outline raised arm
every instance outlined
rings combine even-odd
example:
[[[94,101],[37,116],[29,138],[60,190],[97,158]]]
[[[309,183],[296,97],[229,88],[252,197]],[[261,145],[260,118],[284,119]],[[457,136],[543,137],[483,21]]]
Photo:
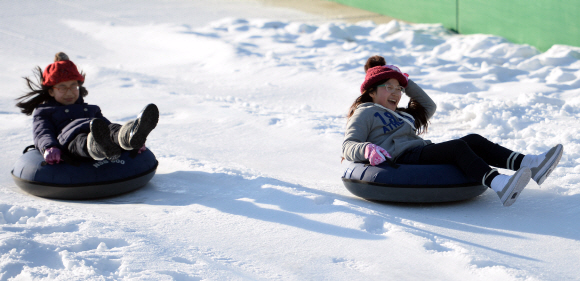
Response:
[[[415,100],[425,108],[427,113],[427,119],[429,119],[433,116],[436,111],[436,105],[434,101],[426,94],[424,90],[413,81],[409,79],[408,84],[406,88],[406,95]]]

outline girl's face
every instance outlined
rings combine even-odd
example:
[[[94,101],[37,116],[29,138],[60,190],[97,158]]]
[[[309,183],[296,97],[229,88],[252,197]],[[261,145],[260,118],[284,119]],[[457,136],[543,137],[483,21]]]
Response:
[[[400,100],[404,89],[400,85],[397,79],[391,78],[384,84],[377,87],[377,91],[369,94],[372,98],[374,103],[381,105],[391,110],[395,111]]]
[[[56,101],[64,105],[69,105],[73,104],[78,100],[79,96],[79,86],[78,81],[74,80],[68,80],[70,81],[65,81],[57,84],[52,87],[49,91],[50,96],[54,97]]]

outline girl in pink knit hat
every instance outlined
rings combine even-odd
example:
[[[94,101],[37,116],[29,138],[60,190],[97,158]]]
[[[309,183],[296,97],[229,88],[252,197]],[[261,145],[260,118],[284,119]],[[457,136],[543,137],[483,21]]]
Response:
[[[355,162],[367,162],[373,165],[378,165],[385,161],[401,164],[454,164],[470,178],[491,188],[497,193],[504,206],[512,205],[531,178],[540,185],[556,167],[563,153],[563,146],[558,144],[547,152],[539,155],[526,155],[513,151],[494,143],[479,135],[473,134],[454,140],[435,144],[419,136],[427,130],[429,120],[436,112],[436,104],[424,91],[396,66],[388,65],[382,56],[373,56],[368,59],[365,65],[366,77],[360,88],[361,93],[351,106],[347,115],[348,120],[342,147],[342,154],[344,159]],[[511,176],[500,174],[493,167],[515,170],[517,172]],[[406,107],[398,107],[400,99],[404,93],[411,99]]]
[[[43,72],[38,66],[35,70],[37,84],[26,77],[28,87],[31,91],[16,99],[20,101],[15,105],[20,108],[22,113],[33,116],[33,133],[35,148],[39,150],[48,164],[56,164],[62,161],[61,157],[64,152],[74,157],[101,160],[106,158],[112,160],[117,159],[123,150],[138,150],[139,153],[145,150],[145,142],[148,135],[157,125],[159,113],[157,107],[153,104],[148,104],[135,120],[130,121],[123,125],[111,123],[102,113],[98,106],[85,103],[83,98],[89,93],[83,85],[86,76],[79,72],[76,66],[63,52],[56,54],[54,63],[47,66]]]

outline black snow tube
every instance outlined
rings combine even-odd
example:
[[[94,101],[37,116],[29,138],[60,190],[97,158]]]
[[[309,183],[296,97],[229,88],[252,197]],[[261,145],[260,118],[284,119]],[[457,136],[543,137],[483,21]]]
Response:
[[[378,201],[420,203],[432,203],[458,201],[473,198],[485,192],[488,188],[481,183],[468,179],[455,165],[390,165],[386,163],[376,166],[360,163],[351,163],[344,172],[342,180],[347,189],[356,196],[369,200]]]
[[[12,171],[12,175],[15,182],[21,189],[33,195],[46,198],[76,200],[93,199],[113,196],[129,192],[142,187],[148,183],[155,174],[158,163],[154,154],[148,149],[140,154],[135,151],[124,151],[119,159],[112,161],[108,160],[94,161],[79,161],[67,157],[63,163],[48,165],[38,150],[28,147],[16,162]]]

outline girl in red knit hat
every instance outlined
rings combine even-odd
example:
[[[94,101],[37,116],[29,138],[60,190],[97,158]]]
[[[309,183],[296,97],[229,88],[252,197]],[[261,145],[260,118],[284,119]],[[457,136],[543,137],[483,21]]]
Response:
[[[26,115],[33,115],[33,133],[35,147],[43,154],[45,161],[49,164],[55,164],[62,161],[61,154],[68,153],[74,157],[91,158],[97,160],[108,159],[113,160],[118,158],[123,150],[131,150],[136,149],[139,153],[145,150],[145,142],[148,135],[157,125],[159,114],[157,107],[153,104],[147,105],[135,120],[130,121],[123,125],[111,123],[102,113],[98,106],[85,103],[83,98],[89,93],[83,86],[85,78],[66,54],[61,52],[56,54],[54,63],[47,66],[43,72],[38,66],[35,70],[37,84],[25,77],[30,92],[18,98],[19,102],[15,105]]]
[[[492,142],[477,134],[471,134],[458,139],[435,144],[418,136],[427,131],[429,120],[436,112],[436,105],[426,93],[395,66],[388,65],[382,56],[373,56],[368,59],[365,65],[366,77],[360,88],[361,94],[351,106],[347,116],[348,120],[341,152],[345,160],[356,162],[368,162],[372,165],[377,165],[385,161],[390,161],[402,164],[454,164],[470,178],[492,188],[498,195],[504,206],[512,205],[531,178],[540,185],[557,165],[563,153],[563,147],[560,143],[542,155],[525,155],[510,150]],[[511,176],[499,174],[497,170],[489,166],[514,170],[515,174]],[[397,107],[402,95],[406,94],[410,99],[406,108]]]

